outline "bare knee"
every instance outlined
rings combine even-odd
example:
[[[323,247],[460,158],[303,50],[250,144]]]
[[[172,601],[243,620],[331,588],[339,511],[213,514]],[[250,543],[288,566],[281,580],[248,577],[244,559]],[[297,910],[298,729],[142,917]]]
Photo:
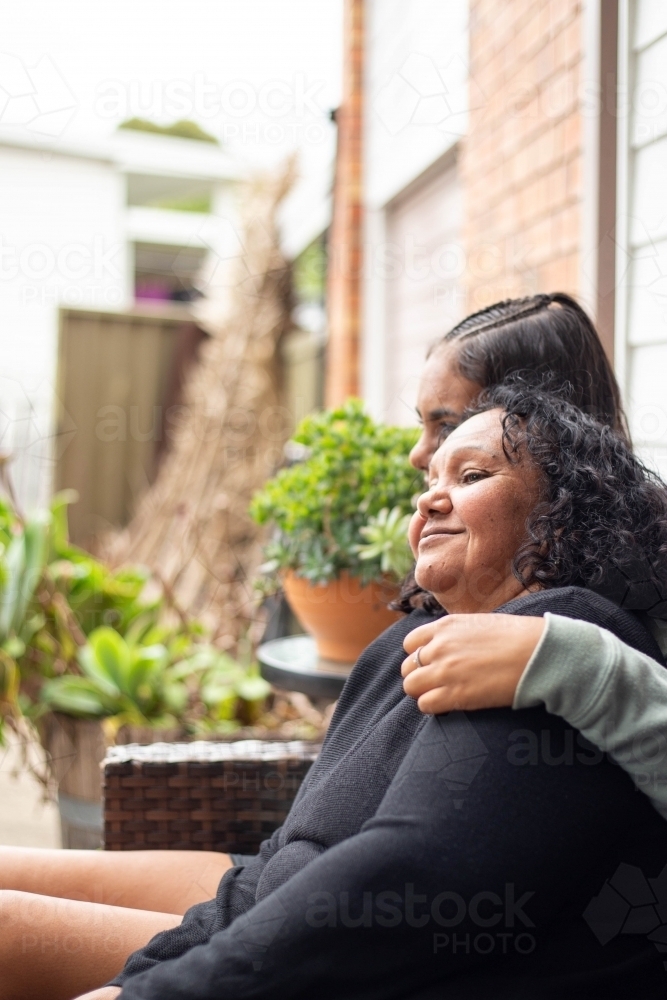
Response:
[[[9,953],[13,955],[24,954],[40,946],[40,937],[44,934],[46,913],[43,898],[30,893],[9,889],[0,890],[0,925],[4,929],[0,939],[0,956]]]
[[[5,929],[16,925],[19,920],[24,919],[33,909],[32,902],[33,898],[32,894],[12,889],[0,889],[0,923]],[[7,935],[1,935],[0,942],[2,937]]]
[[[86,912],[78,912],[69,901],[16,890],[0,890],[0,922],[3,932],[0,936],[0,968],[4,968],[4,963],[11,959],[28,962],[35,957],[41,962],[65,956],[73,956],[85,950],[85,941],[89,933],[90,915]]]
[[[11,1000],[20,994],[20,970],[34,961],[34,956],[44,947],[43,930],[39,925],[37,909],[35,905],[36,898],[27,893],[14,890],[0,890],[0,925],[3,931],[0,937],[0,1000]]]

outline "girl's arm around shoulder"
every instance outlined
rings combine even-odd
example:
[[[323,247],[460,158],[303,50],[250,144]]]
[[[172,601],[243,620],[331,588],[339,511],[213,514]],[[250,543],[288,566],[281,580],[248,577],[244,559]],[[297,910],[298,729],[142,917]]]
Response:
[[[629,646],[609,632],[593,624],[548,613],[543,618],[494,614],[449,616],[415,629],[403,642],[408,655],[402,665],[405,693],[417,699],[420,710],[427,714],[510,706],[517,709],[543,705],[547,711],[564,719],[624,768],[661,814],[667,820],[667,668]]]
[[[633,649],[605,630],[591,624],[547,613],[547,626],[518,684],[513,702],[513,708],[525,708],[541,704],[550,712],[565,719],[627,771],[639,789],[646,794],[663,817],[667,820],[667,669],[648,656]]]

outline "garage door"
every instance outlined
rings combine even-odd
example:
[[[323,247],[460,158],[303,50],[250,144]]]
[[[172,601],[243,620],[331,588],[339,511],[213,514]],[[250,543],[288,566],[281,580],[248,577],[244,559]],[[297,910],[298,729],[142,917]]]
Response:
[[[448,330],[463,314],[462,279],[464,264],[460,235],[462,217],[461,198],[456,165],[450,159],[446,166],[434,169],[391,202],[387,209],[384,263],[386,276],[386,419],[393,423],[413,423],[418,380],[428,348]]]

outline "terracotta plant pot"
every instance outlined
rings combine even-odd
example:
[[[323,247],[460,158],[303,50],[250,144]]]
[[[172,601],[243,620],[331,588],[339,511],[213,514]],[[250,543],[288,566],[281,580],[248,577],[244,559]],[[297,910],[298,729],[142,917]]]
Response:
[[[389,610],[387,604],[397,596],[397,585],[377,582],[362,587],[359,580],[344,572],[337,580],[325,585],[312,585],[309,581],[290,572],[284,577],[283,584],[285,594],[292,609],[303,626],[315,639],[320,657],[340,662],[354,663],[365,648],[383,631],[401,617],[400,613]]]
[[[102,845],[102,780],[100,765],[106,753],[106,747],[102,725],[99,721],[78,719],[59,713],[50,713],[41,719],[40,734],[43,745],[52,762],[52,766],[58,785],[58,801],[61,824],[62,847],[72,849],[96,849]]]

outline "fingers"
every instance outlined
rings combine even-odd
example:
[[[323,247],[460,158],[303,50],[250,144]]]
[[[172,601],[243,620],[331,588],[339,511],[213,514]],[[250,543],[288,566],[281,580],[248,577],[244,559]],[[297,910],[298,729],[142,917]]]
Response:
[[[407,654],[414,653],[419,647],[427,645],[441,628],[446,618],[444,618],[418,627],[407,634],[403,641],[403,646]]]
[[[407,656],[401,665],[405,694],[416,699],[421,712],[434,714],[450,711],[512,706],[519,681],[544,631],[545,623],[543,618],[483,614],[448,616],[413,630],[404,641]]]
[[[459,702],[457,695],[456,689],[452,687],[438,687],[427,692],[417,699],[418,709],[424,714],[431,714],[436,715],[458,710],[463,707]]]
[[[401,665],[401,673],[404,678],[416,671],[421,671],[431,663],[433,659],[439,659],[442,663],[442,657],[439,658],[437,649],[432,643],[427,645],[420,645],[404,659]]]
[[[447,683],[446,670],[438,665],[433,667],[426,666],[412,670],[404,679],[403,686],[405,693],[414,698],[418,698],[426,692],[433,688],[439,687]]]
[[[417,660],[417,655],[416,657],[417,650],[415,652],[408,655],[403,661],[401,665],[401,675],[405,678],[412,672],[416,670],[421,669]],[[421,646],[416,648],[421,650]],[[420,659],[421,657],[421,651],[420,653]]]

